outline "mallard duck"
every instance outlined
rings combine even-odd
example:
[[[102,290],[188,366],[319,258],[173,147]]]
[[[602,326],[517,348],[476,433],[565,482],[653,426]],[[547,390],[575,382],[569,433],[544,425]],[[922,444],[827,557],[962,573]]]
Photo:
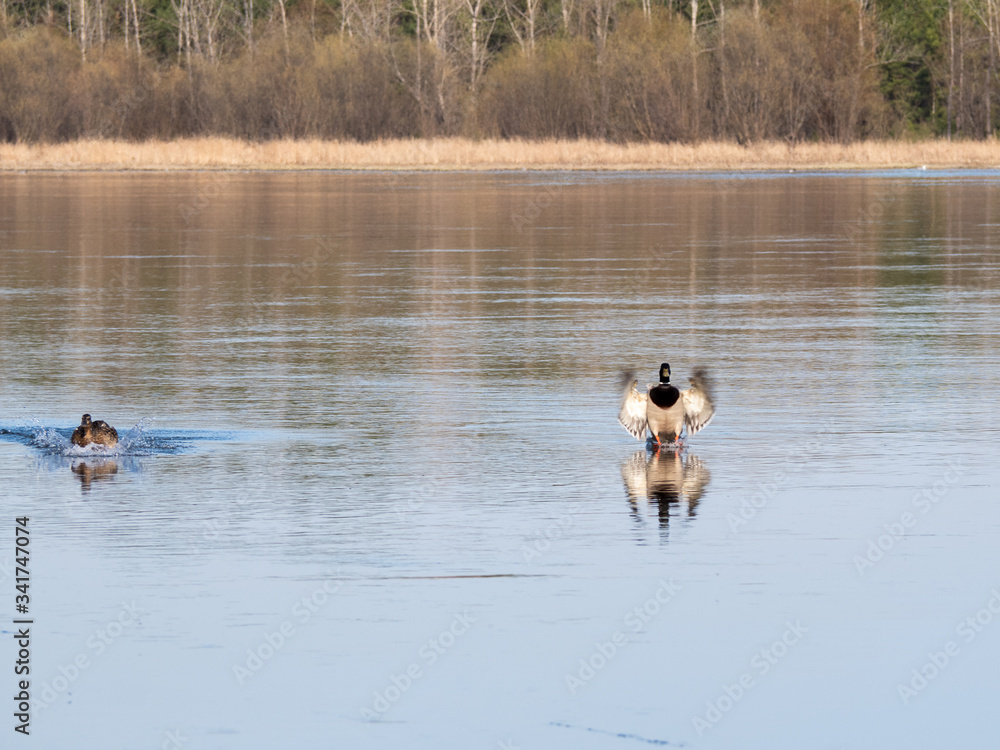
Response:
[[[84,492],[90,491],[93,483],[112,479],[118,472],[118,464],[113,458],[87,458],[85,459],[78,459],[72,464],[71,469],[78,477],[81,483],[81,487]]]
[[[711,478],[710,472],[705,464],[693,455],[684,455],[678,450],[665,449],[649,455],[646,450],[640,450],[623,463],[621,470],[627,497],[638,518],[650,501],[657,504],[661,525],[665,530],[668,526],[671,510],[677,508],[683,509],[688,517],[694,517],[699,502]]]
[[[714,414],[714,409],[707,372],[702,368],[695,369],[690,378],[691,387],[682,391],[670,384],[670,365],[664,362],[660,368],[660,383],[647,385],[647,393],[643,394],[637,388],[638,382],[633,373],[624,373],[623,378],[624,387],[619,415],[619,421],[626,430],[639,440],[644,439],[647,428],[652,434],[652,439],[657,448],[664,443],[671,443],[679,441],[682,429],[686,427],[688,437],[693,436],[710,422]]]
[[[118,442],[118,436],[115,429],[102,420],[92,421],[90,414],[83,414],[81,423],[74,431],[71,437],[71,442],[75,445],[82,447],[92,444],[114,447]]]

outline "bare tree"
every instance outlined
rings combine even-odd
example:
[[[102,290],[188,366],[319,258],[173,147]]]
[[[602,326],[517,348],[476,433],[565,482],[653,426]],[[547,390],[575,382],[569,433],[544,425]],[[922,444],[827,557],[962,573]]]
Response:
[[[952,134],[952,124],[953,102],[955,75],[955,54],[954,31],[954,13],[953,0],[948,0],[948,19],[949,41],[949,54],[950,58],[948,91],[947,110],[947,134],[948,140],[951,140]]]
[[[651,0],[641,0],[641,4],[642,12],[647,24],[651,23],[652,18],[651,11]]]
[[[106,42],[105,33],[105,26],[104,19],[105,13],[104,0],[96,0],[97,10],[96,17],[98,37],[101,48],[103,48]]]
[[[67,4],[67,29],[69,38],[72,39],[75,37],[73,27],[73,4],[71,0]]]
[[[986,135],[992,135],[993,131],[992,100],[992,90],[996,77],[996,58],[1000,51],[1000,0],[966,0],[973,17],[986,29],[988,44],[986,79],[984,88],[985,130]]]
[[[130,30],[130,23],[134,30],[134,34],[136,49],[139,54],[141,54],[141,47],[139,17],[136,0],[123,0],[125,43],[126,50],[129,48]]]
[[[286,11],[285,0],[278,0],[282,25],[286,62],[288,61],[289,57],[288,29]]]
[[[720,7],[718,19],[719,33],[719,57],[720,61],[726,59],[726,23],[725,0],[720,0]],[[728,121],[730,116],[730,109],[728,85],[726,66],[720,64],[720,80],[723,103],[722,108],[724,121]]]
[[[690,0],[691,10],[691,71],[693,86],[693,94],[696,106],[695,112],[701,111],[697,104],[700,99],[698,77],[698,63],[699,49],[697,36],[698,18],[698,0]],[[695,122],[695,129],[696,136],[700,135],[699,130],[699,123]]]
[[[985,92],[986,135],[990,138],[993,134],[992,98],[991,94],[996,76],[995,64],[997,52],[1000,45],[1000,11],[997,0],[988,0],[989,11],[988,16],[989,42],[989,54]]]
[[[79,17],[78,21],[79,29],[79,41],[83,58],[86,59],[89,38],[88,35],[88,24],[86,0],[79,0]]]
[[[454,16],[465,0],[415,0],[413,11],[417,18],[418,29],[422,29],[425,40],[431,44],[440,52],[444,52],[449,44],[449,27]]]
[[[435,126],[443,117],[448,108],[445,94],[446,80],[450,74],[448,55],[456,46],[453,20],[456,14],[463,6],[464,0],[414,0],[412,10],[416,23],[416,36],[413,60],[401,63],[395,44],[386,44],[393,70],[397,79],[417,101],[422,117]],[[428,65],[423,59],[428,51],[431,59]],[[431,95],[437,100],[433,105],[430,99]]]
[[[434,83],[437,93],[439,111],[443,113],[447,108],[445,93],[444,79],[447,74],[446,59],[447,50],[451,45],[449,34],[452,21],[460,6],[458,0],[433,0],[433,11],[430,18],[425,26],[428,39],[435,49],[434,62]],[[425,9],[427,0],[423,0]]]
[[[397,9],[396,3],[383,0],[342,0],[342,32],[352,36],[356,36],[366,41],[388,42],[390,34],[394,15]],[[419,37],[419,14],[417,16]]]
[[[137,6],[137,0],[130,0],[132,9],[132,18],[134,23],[135,39],[136,48],[138,53],[142,54],[140,27],[140,19]]]
[[[239,8],[240,24],[240,29],[248,50],[252,51],[254,47],[254,4],[253,0],[241,0],[241,4]]]
[[[569,32],[570,25],[575,8],[575,0],[560,0],[560,7],[564,30]]]
[[[187,64],[190,65],[192,55],[205,56],[213,62],[219,58],[219,42],[221,18],[227,7],[226,0],[171,0],[171,5],[177,18],[178,40],[178,55],[183,56]]]
[[[503,0],[503,8],[512,32],[523,52],[530,57],[534,54],[535,44],[539,15],[541,7],[541,0]],[[642,0],[647,3],[650,0]]]
[[[489,0],[462,0],[469,15],[469,22],[471,57],[470,86],[474,98],[476,92],[479,78],[484,70],[488,51],[488,43],[500,13],[490,6]]]
[[[859,48],[862,52],[864,49],[865,29],[865,18],[869,10],[869,4],[870,0],[857,0],[858,10],[857,14],[858,36],[858,42]]]
[[[177,20],[178,40],[178,57],[182,56],[190,69],[192,54],[201,54],[200,40],[197,30],[193,5],[195,0],[170,0]]]
[[[594,38],[597,48],[599,62],[607,43],[618,0],[589,0],[588,13],[592,20]]]

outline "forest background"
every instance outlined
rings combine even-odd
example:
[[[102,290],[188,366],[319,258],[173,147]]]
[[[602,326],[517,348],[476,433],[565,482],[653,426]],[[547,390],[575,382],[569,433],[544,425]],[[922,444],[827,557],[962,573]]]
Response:
[[[399,138],[596,139],[617,142],[785,141],[849,143],[867,139],[992,138],[997,130],[1000,0],[438,0],[0,0],[0,142],[31,144],[93,139],[140,141],[215,136],[262,141],[309,138],[364,141]]]

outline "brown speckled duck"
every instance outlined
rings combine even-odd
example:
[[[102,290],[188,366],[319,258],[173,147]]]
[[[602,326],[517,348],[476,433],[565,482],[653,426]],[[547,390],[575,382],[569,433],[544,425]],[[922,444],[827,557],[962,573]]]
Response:
[[[93,444],[112,447],[118,444],[118,436],[115,429],[102,420],[92,421],[90,414],[83,414],[81,423],[74,431],[70,441],[75,445],[82,447]]]

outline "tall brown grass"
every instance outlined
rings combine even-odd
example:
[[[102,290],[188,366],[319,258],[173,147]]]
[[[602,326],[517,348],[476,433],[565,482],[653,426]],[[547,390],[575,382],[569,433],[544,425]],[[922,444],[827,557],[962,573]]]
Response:
[[[539,141],[453,138],[425,140],[389,140],[366,142],[319,140],[284,140],[261,142],[221,138],[196,138],[166,141],[127,142],[112,140],[90,140],[53,144],[0,144],[0,171],[145,170],[248,170],[259,169],[440,170],[748,170],[860,169],[912,167],[945,168],[1000,167],[1000,142],[994,139],[979,141],[873,141],[848,144],[761,142],[746,146],[731,142],[704,142],[696,144],[631,143],[618,144],[597,140],[575,139]]]

